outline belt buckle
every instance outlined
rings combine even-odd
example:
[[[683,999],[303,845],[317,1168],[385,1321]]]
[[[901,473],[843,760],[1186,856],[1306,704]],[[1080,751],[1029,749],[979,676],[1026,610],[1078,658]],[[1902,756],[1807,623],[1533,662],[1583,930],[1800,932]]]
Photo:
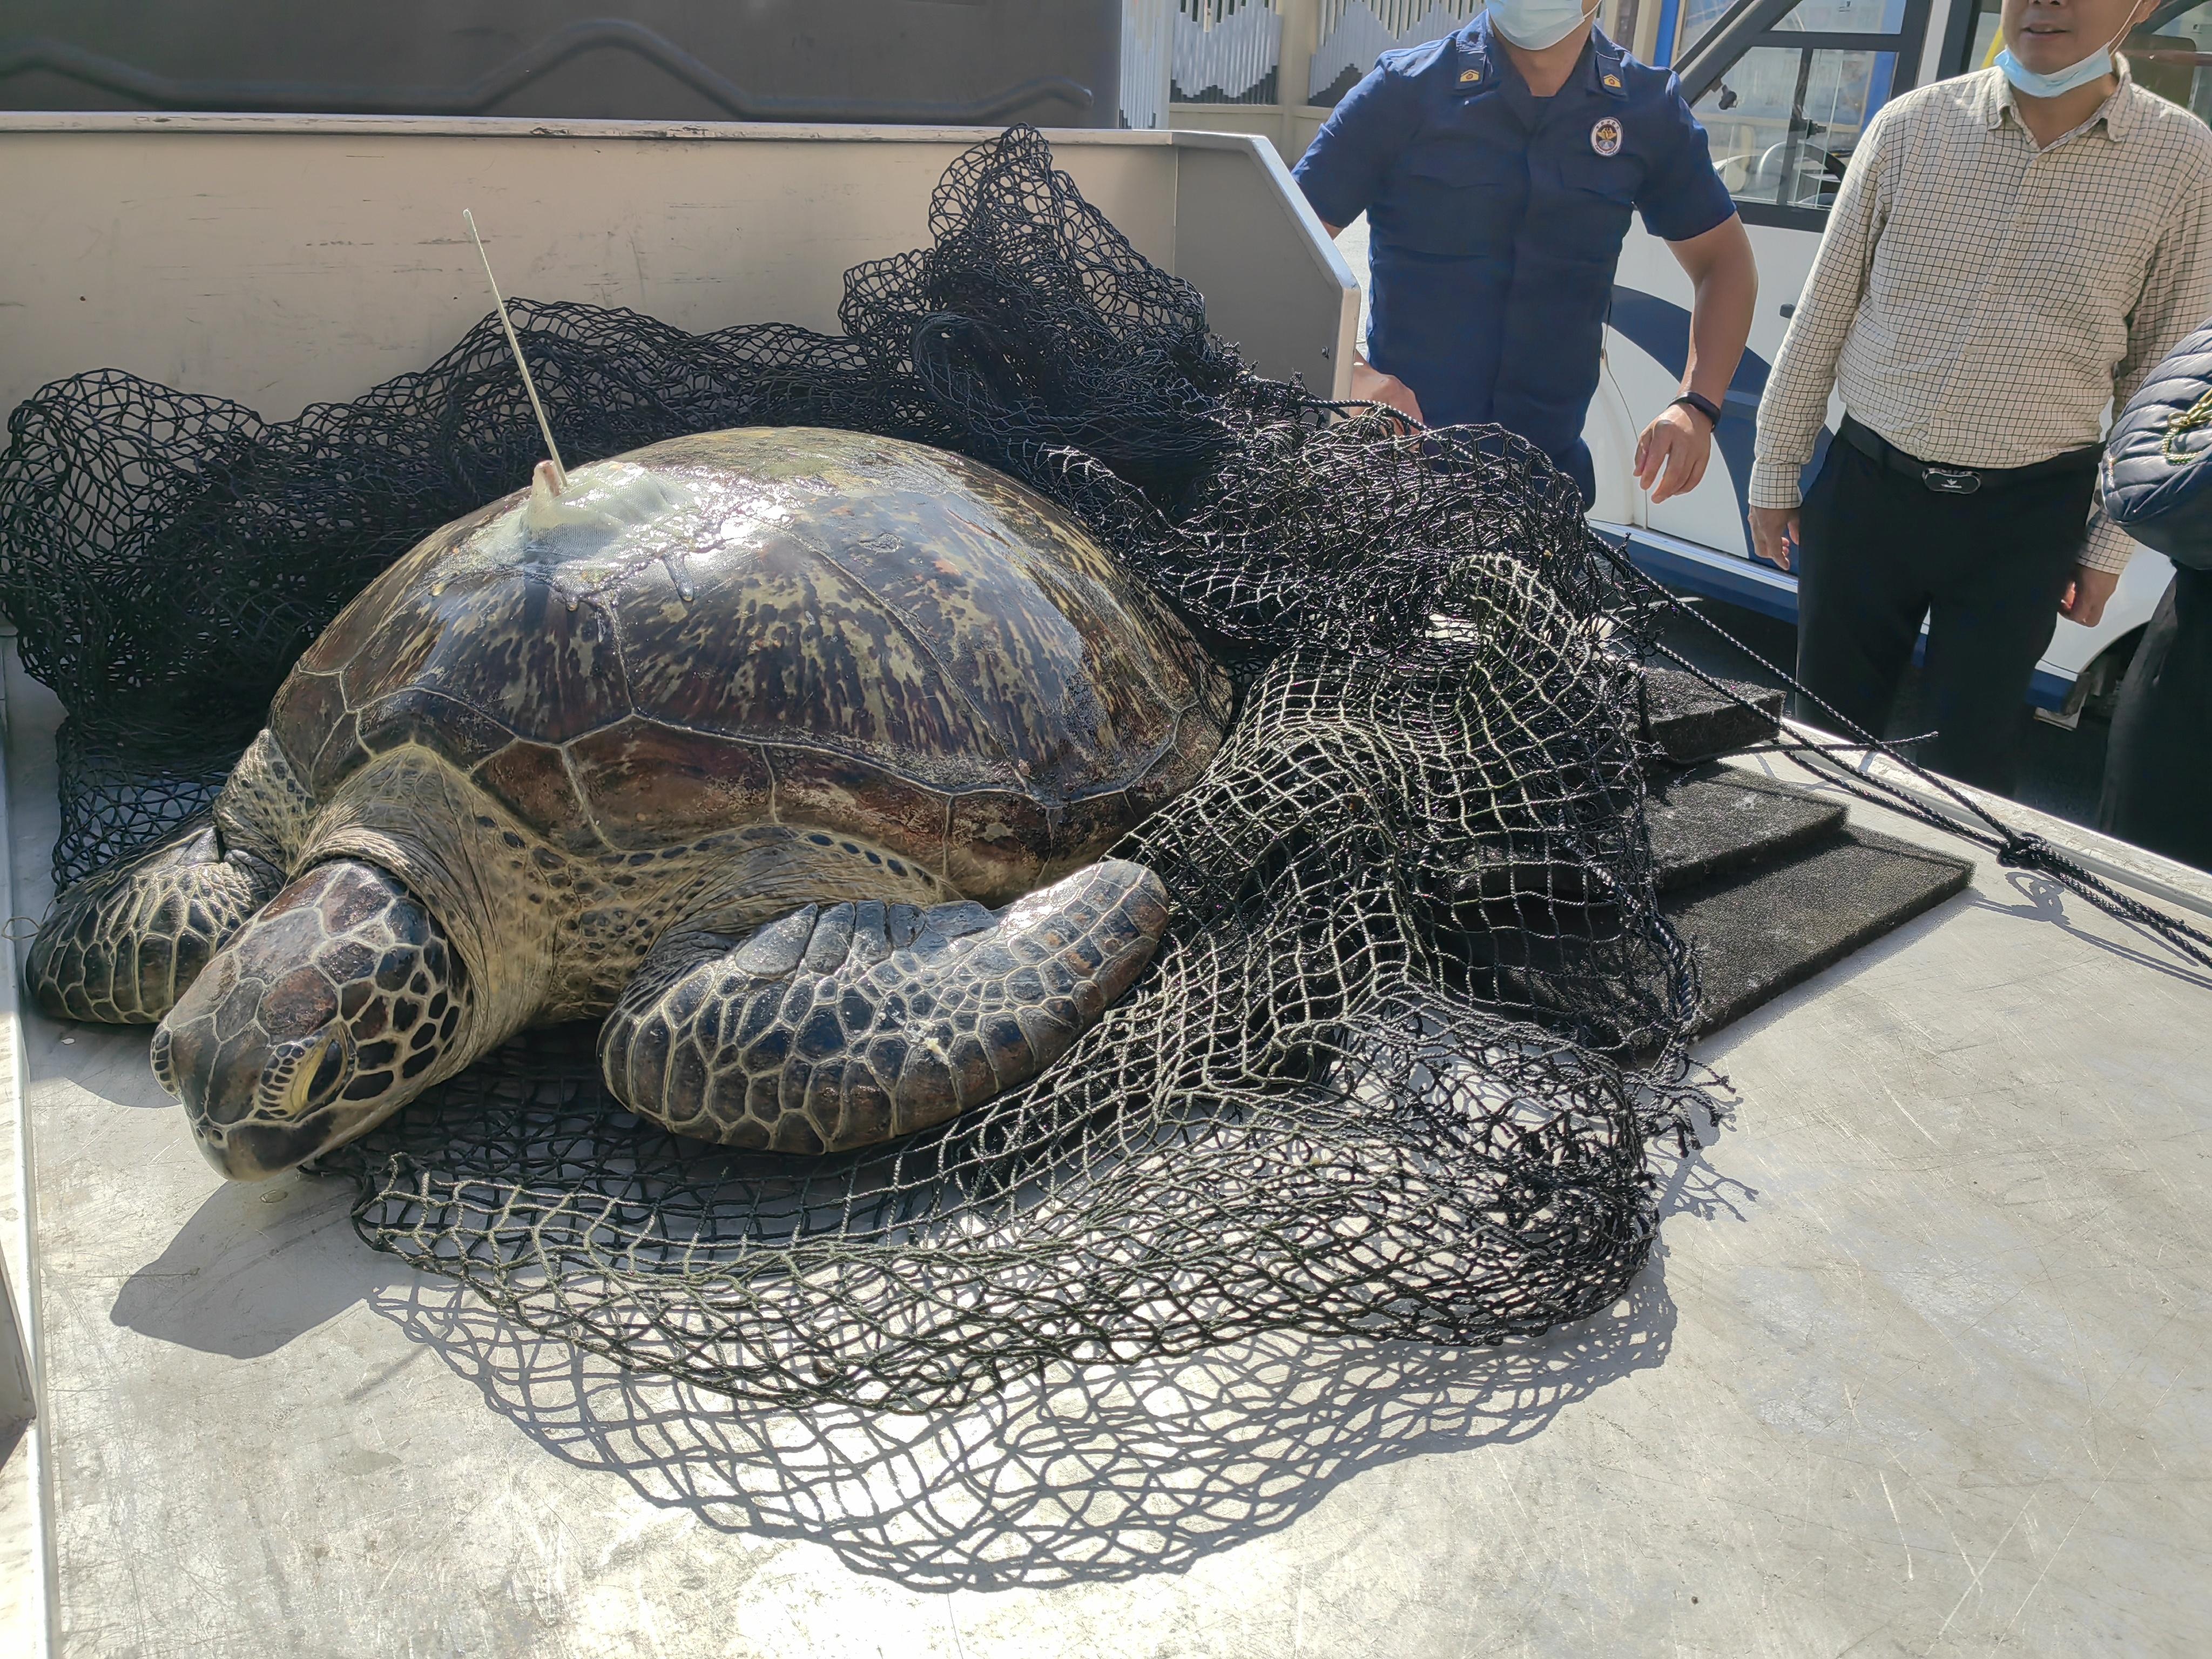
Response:
[[[1922,482],[1932,492],[1963,495],[1975,493],[1982,487],[1982,479],[1978,472],[1970,469],[1957,469],[1929,465],[1922,468]]]

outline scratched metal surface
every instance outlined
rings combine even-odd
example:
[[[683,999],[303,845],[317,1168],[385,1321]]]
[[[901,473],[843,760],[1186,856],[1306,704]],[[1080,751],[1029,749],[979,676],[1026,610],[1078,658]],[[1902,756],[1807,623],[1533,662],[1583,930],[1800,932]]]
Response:
[[[940,1420],[776,1418],[638,1386],[518,1334],[355,1242],[342,1189],[295,1176],[263,1189],[219,1186],[145,1071],[143,1037],[29,1021],[40,1273],[48,1355],[64,1652],[90,1655],[848,1656],[1453,1656],[1472,1654],[2191,1653],[2212,1624],[2212,1404],[2206,1389],[2212,1186],[2212,991],[2144,963],[2124,931],[1985,866],[1970,893],[1723,1035],[1711,1048],[1741,1096],[1738,1124],[1670,1174],[1662,1255],[1613,1312],[1530,1348],[1466,1354],[1270,1340],[1181,1364],[1056,1380]],[[50,707],[9,663],[16,847],[52,831]],[[23,855],[15,908],[36,908],[41,858]]]

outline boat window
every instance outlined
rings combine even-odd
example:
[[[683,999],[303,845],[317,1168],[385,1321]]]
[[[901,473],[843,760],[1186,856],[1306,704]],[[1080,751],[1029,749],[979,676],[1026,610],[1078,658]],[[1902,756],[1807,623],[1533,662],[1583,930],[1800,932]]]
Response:
[[[1979,0],[1963,70],[1968,72],[1991,65],[1999,46],[1997,37],[2000,18],[2000,7],[1990,0]]]
[[[1869,120],[1892,94],[1910,82],[1927,15],[1926,0],[1802,0],[1746,42],[1744,49],[1696,100],[1695,112],[1709,133],[1715,167],[1749,220],[1817,227],[1841,182],[1850,155]]]
[[[2195,5],[2162,20],[2157,14],[2130,37],[2124,48],[2132,76],[2140,84],[2194,112],[2199,118],[2212,121],[2212,3]]]
[[[1905,8],[1905,0],[1803,0],[1773,26],[1777,32],[1824,33],[1896,33],[1902,27]]]
[[[1895,33],[1902,27],[1905,0],[1804,0],[1772,27],[1776,31],[1863,33]],[[1735,0],[1684,0],[1674,61],[1686,60],[1732,8]]]
[[[1684,0],[1674,57],[1675,62],[1684,61],[1729,9],[1733,0]]]
[[[1737,202],[1784,209],[1824,210],[1831,204],[1857,138],[1889,92],[1897,59],[1896,53],[1758,46],[1746,52],[1698,103],[1696,112],[1710,134],[1715,167]]]

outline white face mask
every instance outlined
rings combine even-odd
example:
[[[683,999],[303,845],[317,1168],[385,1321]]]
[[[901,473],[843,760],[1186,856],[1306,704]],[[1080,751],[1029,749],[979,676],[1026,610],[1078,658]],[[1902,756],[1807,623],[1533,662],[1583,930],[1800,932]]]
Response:
[[[1996,55],[1996,64],[2016,90],[2032,97],[2055,98],[2115,71],[2111,49],[2124,39],[2132,25],[2124,23],[2119,33],[2094,53],[2067,68],[2048,74],[2037,73],[2021,64],[2008,45]]]
[[[1508,42],[1526,51],[1540,51],[1562,40],[1586,20],[1595,16],[1599,6],[1584,7],[1581,0],[1492,0],[1487,8],[1494,29]]]

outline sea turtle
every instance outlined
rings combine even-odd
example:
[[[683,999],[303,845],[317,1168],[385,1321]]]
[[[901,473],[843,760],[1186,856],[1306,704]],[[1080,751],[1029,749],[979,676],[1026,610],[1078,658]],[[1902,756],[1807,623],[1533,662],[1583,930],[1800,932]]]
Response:
[[[599,1016],[605,1080],[625,1106],[679,1133],[746,1147],[811,1153],[868,1145],[939,1121],[1031,1076],[1067,1048],[1149,960],[1167,919],[1159,878],[1103,851],[1199,775],[1223,738],[1228,684],[1174,617],[1142,592],[1072,519],[1013,480],[953,454],[882,437],[806,428],[743,428],[675,439],[534,483],[431,534],[356,598],[298,661],[208,818],[64,892],[37,936],[28,974],[40,1006],[63,1018],[156,1023],[151,1062],[223,1175],[264,1178],[348,1140],[529,1025]]]

